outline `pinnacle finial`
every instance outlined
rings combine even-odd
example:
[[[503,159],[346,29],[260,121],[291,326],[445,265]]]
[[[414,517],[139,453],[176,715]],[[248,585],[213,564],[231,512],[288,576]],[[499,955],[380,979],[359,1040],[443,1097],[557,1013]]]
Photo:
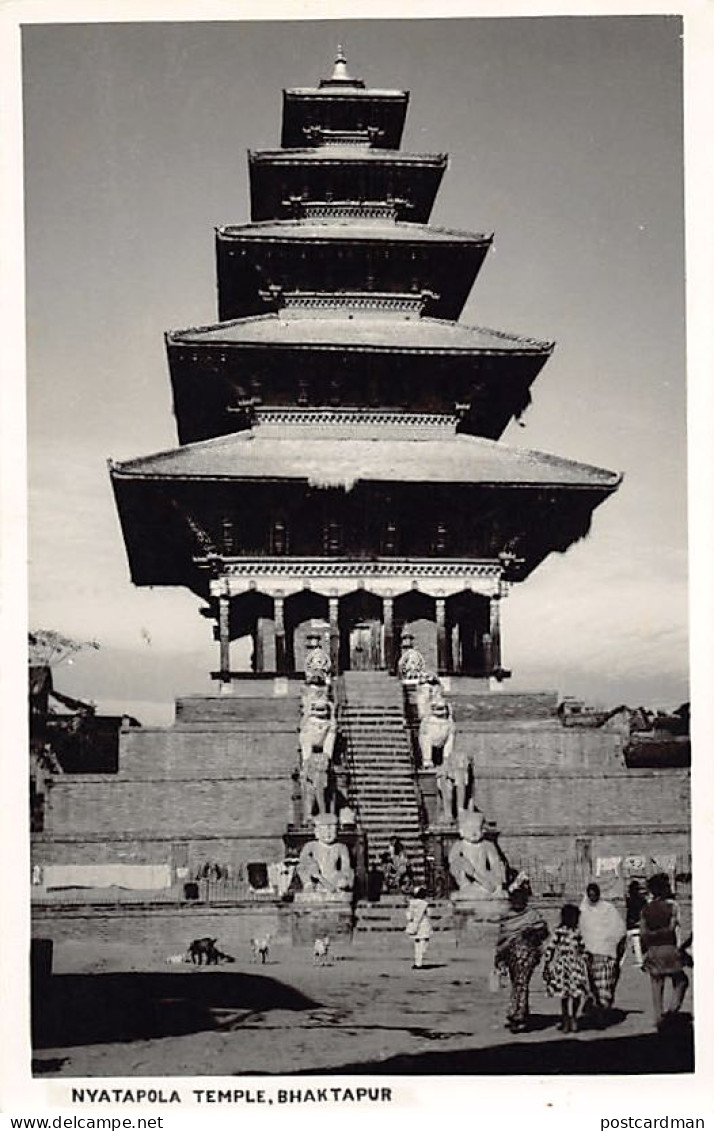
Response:
[[[338,43],[333,73],[331,77],[333,81],[338,80],[344,81],[351,79],[347,67],[347,60],[342,45]]]

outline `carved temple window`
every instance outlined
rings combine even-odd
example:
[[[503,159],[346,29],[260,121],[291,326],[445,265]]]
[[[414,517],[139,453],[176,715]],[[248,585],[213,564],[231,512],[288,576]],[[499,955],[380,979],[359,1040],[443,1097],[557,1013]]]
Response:
[[[333,555],[342,554],[344,547],[344,541],[342,524],[334,521],[329,521],[325,524],[323,536],[324,552]]]
[[[286,521],[282,518],[276,518],[271,521],[269,543],[269,551],[272,556],[282,556],[289,553],[289,533]]]
[[[381,542],[381,553],[385,555],[395,555],[398,551],[398,531],[397,524],[392,521],[386,521],[383,526]]]
[[[234,521],[228,516],[221,517],[221,542],[223,553],[228,556],[235,555],[237,548],[237,542]]]
[[[438,522],[435,527],[432,543],[432,552],[436,554],[444,554],[448,552],[450,544],[449,532],[447,527],[443,522]]]

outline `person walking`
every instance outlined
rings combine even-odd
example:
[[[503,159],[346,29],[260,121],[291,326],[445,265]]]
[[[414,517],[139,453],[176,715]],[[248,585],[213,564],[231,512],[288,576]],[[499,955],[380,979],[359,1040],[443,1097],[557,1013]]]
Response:
[[[672,896],[668,875],[662,873],[651,876],[647,884],[652,897],[642,910],[640,920],[640,937],[643,954],[643,967],[650,976],[655,1026],[660,1030],[681,1007],[689,982],[684,969],[684,955],[680,937],[679,909]],[[664,1011],[664,997],[665,979],[670,979],[672,991],[669,1009]]]
[[[642,911],[647,902],[639,880],[633,879],[628,886],[626,898],[626,918],[627,938],[630,944],[634,965],[641,969],[643,963],[643,957],[640,936],[640,919]]]
[[[588,970],[585,958],[585,946],[578,927],[580,915],[579,909],[574,904],[568,903],[561,908],[560,923],[547,943],[544,953],[543,977],[548,994],[560,998],[562,1015],[558,1028],[567,1033],[577,1032],[577,1015],[580,1003],[587,993],[589,982]]]
[[[508,973],[511,984],[511,995],[509,1011],[506,1020],[506,1026],[513,1034],[527,1031],[529,1012],[529,986],[534,971],[540,961],[542,944],[548,935],[548,928],[542,917],[528,907],[528,890],[524,887],[518,887],[509,893],[509,908],[500,917],[495,956],[495,969],[500,974]]]
[[[599,884],[592,882],[586,887],[586,894],[581,904],[579,926],[585,946],[589,978],[589,993],[593,1008],[593,1019],[597,1027],[603,1026],[612,1007],[620,969],[620,960],[626,944],[626,931],[625,924],[614,905],[609,901],[602,899]]]
[[[431,935],[431,924],[429,916],[429,908],[426,896],[426,890],[422,886],[414,892],[408,902],[406,912],[407,919],[405,931],[412,938],[414,948],[412,969],[423,969],[423,962],[428,946]]]

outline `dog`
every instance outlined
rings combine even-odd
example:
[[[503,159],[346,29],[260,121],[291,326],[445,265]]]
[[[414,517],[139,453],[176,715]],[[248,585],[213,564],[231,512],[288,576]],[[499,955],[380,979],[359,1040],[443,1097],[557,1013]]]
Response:
[[[273,936],[269,933],[263,936],[255,937],[250,940],[252,949],[253,961],[264,964],[268,961],[270,950],[270,942]]]
[[[313,964],[321,966],[331,965],[330,948],[331,941],[328,935],[320,938],[315,938],[313,949]]]
[[[235,961],[233,957],[220,951],[216,946],[217,938],[204,937],[192,941],[187,949],[187,961],[200,966],[204,964],[204,958],[206,965],[217,965],[221,962],[231,963]]]

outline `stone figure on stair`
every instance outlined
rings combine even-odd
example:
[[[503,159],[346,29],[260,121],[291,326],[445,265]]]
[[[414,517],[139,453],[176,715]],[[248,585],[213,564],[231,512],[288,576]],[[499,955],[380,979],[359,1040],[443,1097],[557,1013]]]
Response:
[[[354,881],[354,873],[351,863],[348,849],[344,844],[337,842],[337,817],[330,813],[317,814],[315,821],[316,839],[308,842],[302,849],[297,867],[297,874],[301,882],[304,894],[319,895],[326,898],[345,898],[351,892]]]
[[[397,674],[402,683],[416,683],[426,670],[426,665],[424,657],[420,651],[415,647],[413,634],[408,632],[402,632],[401,645],[402,650],[397,665]]]
[[[301,753],[301,776],[304,818],[309,819],[316,807],[318,814],[326,811],[330,767],[336,738],[337,726],[334,706],[328,697],[324,686],[308,687],[303,698],[303,716],[301,721],[299,737]]]
[[[433,767],[433,750],[441,750],[442,764],[448,762],[453,753],[455,737],[455,729],[452,708],[442,694],[435,694],[432,698],[427,714],[421,720],[418,737],[422,768],[429,769]]]
[[[447,824],[451,824],[455,816],[460,822],[462,814],[467,810],[467,801],[470,760],[469,754],[461,749],[455,749],[452,744],[450,753],[436,769],[436,782],[440,805],[440,819]],[[475,808],[472,797],[471,810]]]
[[[322,645],[322,636],[318,633],[310,633],[306,639],[306,651],[304,665],[305,680],[307,684],[320,684],[329,685],[332,669],[330,657]]]
[[[415,697],[415,701],[418,719],[423,720],[429,712],[432,702],[436,699],[443,696],[443,688],[441,682],[436,674],[431,672],[425,672],[419,679]]]
[[[503,864],[495,845],[484,838],[485,820],[482,813],[466,811],[460,817],[460,838],[454,845],[449,854],[449,870],[459,889],[453,898],[466,901],[505,900],[504,885],[505,876]]]

